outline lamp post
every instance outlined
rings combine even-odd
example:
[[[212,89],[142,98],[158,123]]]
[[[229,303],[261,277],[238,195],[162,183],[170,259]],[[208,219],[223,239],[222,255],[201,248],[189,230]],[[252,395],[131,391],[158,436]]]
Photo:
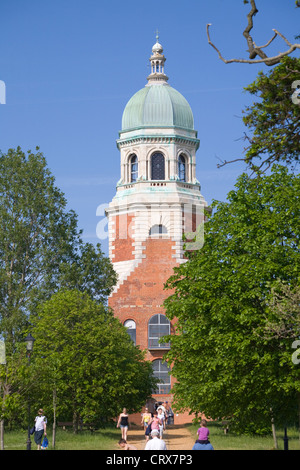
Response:
[[[287,429],[285,426],[284,431],[284,439],[283,437],[284,445],[284,450],[289,450],[288,445],[288,439],[289,439],[287,435]]]
[[[31,355],[33,350],[33,345],[35,340],[30,333],[29,333],[25,339],[26,345],[27,354],[28,360],[28,367],[30,364]],[[31,450],[30,428],[30,403],[29,392],[28,394],[28,429],[27,446],[27,450]]]

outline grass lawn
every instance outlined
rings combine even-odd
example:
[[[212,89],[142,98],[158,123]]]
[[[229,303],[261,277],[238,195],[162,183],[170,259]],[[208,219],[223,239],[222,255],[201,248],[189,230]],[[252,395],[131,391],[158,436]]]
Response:
[[[120,430],[113,427],[108,427],[110,428],[98,430],[92,433],[89,431],[83,431],[78,433],[77,435],[73,434],[72,430],[65,430],[58,429],[56,433],[56,441],[55,450],[115,450],[120,449],[117,443],[121,437]],[[5,431],[4,438],[4,444],[5,450],[26,450],[27,435],[27,431]],[[49,441],[49,450],[52,450],[52,429],[49,428],[47,436]],[[32,435],[31,437],[31,446],[32,450],[36,450],[37,448]]]
[[[83,431],[76,435],[70,430],[63,431],[59,429],[56,436],[56,450],[121,450],[117,444],[121,436],[120,430],[113,427],[109,427],[105,429],[98,430],[93,433],[89,431]],[[255,436],[236,435],[233,433],[224,434],[222,427],[215,423],[209,423],[210,435],[210,440],[215,450],[272,450],[274,446],[272,435],[263,437]],[[27,432],[25,431],[5,431],[4,440],[5,450],[26,450]],[[299,432],[296,429],[288,428],[289,450],[300,450]],[[277,435],[278,446],[279,450],[283,450],[283,438],[284,434],[283,430],[278,430]],[[193,437],[197,438],[198,425],[192,425],[188,427]],[[48,440],[49,438],[49,450],[52,450],[52,430],[49,429]],[[36,450],[36,444],[31,436],[32,450]]]
[[[215,450],[274,450],[274,443],[272,435],[266,436],[256,436],[236,435],[230,432],[225,435],[222,427],[216,423],[209,423],[208,427],[210,431],[210,441]],[[288,442],[289,446],[289,450],[300,450],[299,430],[293,428],[288,428],[287,433],[289,440]],[[283,436],[284,438],[284,430],[280,429],[276,431],[277,437],[278,447],[279,451],[284,449]],[[197,438],[197,433],[198,425],[193,425],[189,427],[191,434]]]

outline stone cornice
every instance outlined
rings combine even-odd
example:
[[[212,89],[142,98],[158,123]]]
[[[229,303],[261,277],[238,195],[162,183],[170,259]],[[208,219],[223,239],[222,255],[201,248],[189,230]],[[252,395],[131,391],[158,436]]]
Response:
[[[200,144],[200,140],[199,139],[181,135],[135,135],[137,136],[132,136],[125,138],[117,140],[117,145],[118,149],[134,144],[173,144],[177,143],[185,145],[192,145],[198,149]]]

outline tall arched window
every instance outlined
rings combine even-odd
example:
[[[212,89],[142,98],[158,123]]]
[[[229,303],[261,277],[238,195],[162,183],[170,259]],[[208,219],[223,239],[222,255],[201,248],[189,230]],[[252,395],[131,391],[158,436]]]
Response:
[[[170,335],[170,322],[167,317],[163,314],[157,314],[152,316],[148,324],[148,349],[170,349],[170,343],[161,343],[160,340],[163,336]]]
[[[152,393],[159,394],[166,394],[170,393],[171,387],[171,379],[170,372],[171,370],[167,363],[160,359],[159,359],[152,361],[153,374],[159,381],[157,385],[157,389]]]
[[[136,323],[132,320],[126,320],[124,323],[124,325],[127,329],[127,331],[130,337],[134,343],[135,345],[136,343]]]
[[[130,181],[132,182],[136,182],[138,177],[138,160],[136,155],[132,155],[130,159]]]
[[[165,178],[165,159],[163,154],[159,152],[157,152],[152,155],[151,160],[151,179],[154,180],[164,180]]]
[[[185,182],[186,180],[186,160],[184,156],[182,155],[179,156],[178,165],[178,171],[179,181]]]

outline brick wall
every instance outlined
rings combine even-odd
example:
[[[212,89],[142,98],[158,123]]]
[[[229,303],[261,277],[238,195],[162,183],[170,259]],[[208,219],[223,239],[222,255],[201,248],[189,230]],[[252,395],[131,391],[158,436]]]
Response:
[[[113,221],[115,229],[115,236],[112,240],[111,246],[112,252],[112,256],[113,262],[118,262],[123,261],[130,260],[134,259],[133,248],[133,225],[134,215],[130,214],[124,214],[113,217]]]
[[[134,320],[136,327],[136,344],[140,346],[142,350],[147,350],[146,359],[151,361],[162,358],[165,352],[164,350],[156,349],[148,350],[148,323],[151,317],[156,314],[165,314],[164,309],[162,305],[165,299],[171,295],[172,291],[163,289],[166,282],[173,273],[174,266],[177,265],[174,256],[175,242],[166,235],[148,237],[143,243],[142,241],[143,254],[139,263],[118,286],[116,290],[109,298],[109,305],[113,310],[115,314],[123,324],[127,320]],[[124,261],[132,259],[134,248],[134,238],[129,236],[128,238],[122,241],[117,239],[114,242],[114,250],[115,256],[112,262]],[[181,413],[174,416],[175,424],[191,423],[193,418],[187,413]],[[172,405],[172,394],[161,395],[157,394],[152,396],[155,401],[169,401]],[[138,413],[130,418],[136,425],[140,425],[140,414]],[[128,224],[132,223],[133,216],[128,216],[127,220]],[[118,233],[119,221],[116,220],[115,225]],[[171,388],[174,384],[174,380],[171,376]],[[171,323],[171,333],[175,333],[172,327],[173,320]]]
[[[153,315],[164,312],[162,305],[164,300],[172,293],[164,290],[164,285],[168,278],[173,274],[174,262],[172,247],[173,243],[171,239],[148,238],[143,244],[145,248],[143,260],[119,287],[117,291],[110,296],[109,301],[109,305],[123,324],[128,319],[134,320],[137,328],[136,333],[136,342],[143,349],[148,349],[148,321]],[[148,352],[148,359],[153,359],[162,356],[160,351]],[[124,258],[127,253],[123,253]]]

